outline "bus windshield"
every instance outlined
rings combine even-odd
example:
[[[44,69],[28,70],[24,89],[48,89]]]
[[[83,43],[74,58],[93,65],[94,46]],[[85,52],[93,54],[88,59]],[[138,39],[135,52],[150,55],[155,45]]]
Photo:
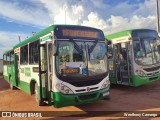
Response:
[[[160,42],[159,42],[160,40],[155,38],[136,38],[138,39],[134,40],[134,50],[135,62],[138,64],[147,65],[156,64],[160,62]]]
[[[93,76],[102,74],[107,72],[107,68],[106,61],[107,63],[106,56],[106,47],[104,42],[98,42],[90,41],[92,42],[87,42],[83,40],[78,41],[70,40],[58,40],[58,54],[56,58],[56,65],[57,71],[60,75],[65,76],[75,76],[79,77],[86,76]]]

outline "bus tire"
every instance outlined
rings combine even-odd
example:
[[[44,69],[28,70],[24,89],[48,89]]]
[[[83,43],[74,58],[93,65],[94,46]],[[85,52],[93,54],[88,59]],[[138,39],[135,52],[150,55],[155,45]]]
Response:
[[[13,80],[11,76],[10,75],[9,82],[11,91],[12,90],[16,89],[15,88],[13,85]]]
[[[40,98],[39,94],[38,93],[38,86],[36,82],[35,87],[35,99],[39,106],[43,106],[44,104],[44,103]]]

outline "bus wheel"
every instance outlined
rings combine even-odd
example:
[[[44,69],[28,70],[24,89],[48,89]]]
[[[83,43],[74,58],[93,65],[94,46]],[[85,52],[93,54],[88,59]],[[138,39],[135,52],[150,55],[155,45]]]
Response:
[[[10,89],[13,90],[15,89],[13,85],[13,80],[11,76],[9,79]]]
[[[38,86],[39,85],[35,84],[35,99],[39,106],[45,105],[44,104],[44,103],[40,98],[39,94],[38,93]]]

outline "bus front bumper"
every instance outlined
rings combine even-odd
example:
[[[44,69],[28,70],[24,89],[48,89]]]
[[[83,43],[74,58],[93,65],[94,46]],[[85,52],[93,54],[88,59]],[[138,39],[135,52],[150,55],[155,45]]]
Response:
[[[132,78],[133,80],[132,79],[133,86],[137,87],[145,84],[151,83],[157,81],[159,81],[160,79],[160,74],[155,74],[157,75],[149,76],[135,76],[137,75],[132,76]]]
[[[54,92],[52,93],[54,98],[53,97],[54,103],[54,107],[58,108],[66,106],[69,106],[83,104],[93,102],[104,99],[109,99],[109,94],[110,96],[109,90],[110,86],[107,86],[109,87],[96,91],[90,92],[78,94],[64,94],[60,92]]]

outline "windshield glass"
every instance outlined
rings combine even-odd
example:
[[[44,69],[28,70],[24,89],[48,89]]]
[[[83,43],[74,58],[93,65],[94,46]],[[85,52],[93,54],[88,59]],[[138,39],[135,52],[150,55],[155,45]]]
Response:
[[[137,64],[146,65],[156,64],[160,62],[160,44],[159,40],[160,41],[157,37],[158,36],[148,36],[148,37],[146,36],[142,37],[142,36],[138,38],[134,38],[134,42],[133,42],[135,61]]]
[[[76,41],[76,42],[72,40],[66,41],[62,41],[58,40],[58,54],[56,58],[56,63],[57,71],[60,75],[65,76],[93,76],[98,74],[102,74],[106,72],[107,70],[106,59],[106,55],[105,57],[106,50],[105,43],[86,42],[82,41]],[[92,49],[92,51],[90,53],[88,52],[91,47]]]
[[[89,76],[97,75],[98,74],[105,73],[107,71],[107,67],[106,62],[107,61],[106,58],[106,47],[104,43],[99,43],[87,42],[88,52],[89,50],[88,54],[89,58],[88,56],[89,59],[88,64],[88,68]]]

